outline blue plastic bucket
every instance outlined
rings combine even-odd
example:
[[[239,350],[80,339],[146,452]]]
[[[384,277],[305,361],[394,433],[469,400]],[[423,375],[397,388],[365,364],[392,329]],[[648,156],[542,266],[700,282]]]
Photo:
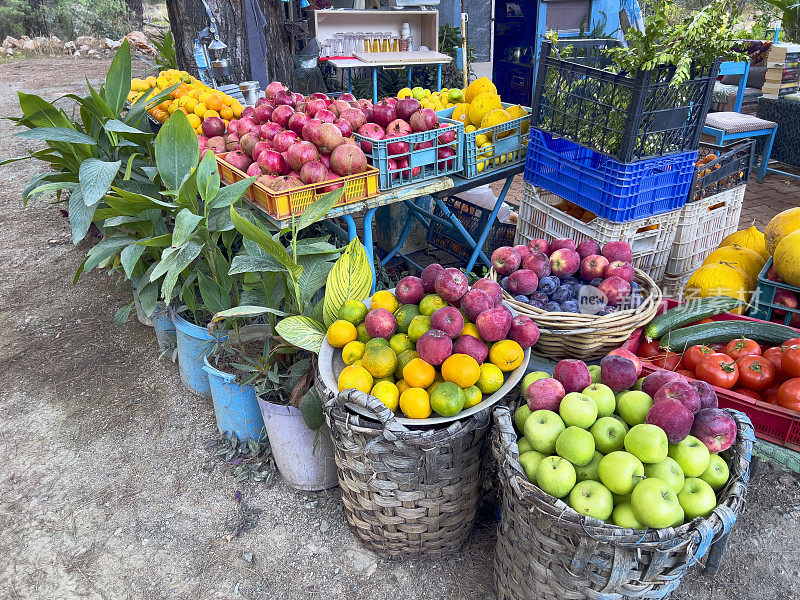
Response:
[[[256,398],[255,389],[251,386],[241,386],[235,382],[235,375],[220,371],[211,365],[205,355],[203,368],[207,374],[217,423],[219,430],[227,435],[235,433],[239,440],[252,439],[259,441],[266,439],[266,433],[260,408]]]
[[[203,359],[213,348],[214,339],[209,333],[207,329],[190,323],[178,314],[174,312],[173,319],[176,330],[179,369],[181,379],[186,387],[192,392],[207,398],[211,399],[211,391],[208,376],[204,369]],[[228,334],[221,334],[220,339],[225,339]]]
[[[170,308],[159,302],[155,311],[151,317],[155,332],[159,348],[162,351],[175,347],[176,341],[176,328],[172,318]]]

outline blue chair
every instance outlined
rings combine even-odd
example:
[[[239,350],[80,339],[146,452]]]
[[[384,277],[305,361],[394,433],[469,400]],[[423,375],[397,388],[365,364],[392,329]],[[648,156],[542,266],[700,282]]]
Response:
[[[767,137],[757,173],[758,182],[762,181],[766,173],[777,129],[777,123],[759,118],[753,115],[741,114],[741,109],[750,66],[748,61],[741,62],[723,62],[720,67],[720,75],[740,75],[736,100],[733,112],[708,112],[703,129],[703,133],[714,137],[716,145],[724,145],[735,140],[763,136]]]

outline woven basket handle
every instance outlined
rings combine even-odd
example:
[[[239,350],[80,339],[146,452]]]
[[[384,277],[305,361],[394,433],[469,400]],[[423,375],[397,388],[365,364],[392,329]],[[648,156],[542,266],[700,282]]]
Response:
[[[371,417],[377,420],[384,425],[395,422],[395,415],[388,407],[375,397],[367,394],[356,389],[348,389],[341,392],[335,397],[334,401],[343,407],[347,404],[354,404],[364,409],[369,412]]]
[[[499,406],[493,411],[493,416],[498,432],[500,444],[503,452],[502,461],[517,475],[527,481],[527,477],[519,464],[519,455],[517,443],[517,438],[514,428],[510,408],[503,406]]]

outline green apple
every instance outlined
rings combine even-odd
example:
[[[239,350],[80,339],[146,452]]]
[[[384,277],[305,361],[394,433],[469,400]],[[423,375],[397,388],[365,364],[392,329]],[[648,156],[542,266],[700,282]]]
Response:
[[[615,505],[611,517],[611,522],[615,525],[625,528],[644,530],[647,527],[641,523],[634,515],[630,502]]]
[[[570,506],[579,513],[602,520],[606,520],[611,516],[613,509],[613,501],[611,493],[607,488],[597,481],[590,480],[586,480],[578,483],[573,487],[569,495]]]
[[[537,470],[537,485],[544,491],[557,498],[562,498],[568,494],[574,486],[576,482],[576,477],[575,470],[572,464],[567,460],[557,456],[548,456],[541,461]]]
[[[604,455],[596,451],[595,451],[592,458],[589,463],[576,467],[576,475],[578,481],[590,480],[599,481],[599,476],[598,469],[600,461]]]
[[[517,441],[519,454],[521,455],[526,452],[532,451],[533,449],[532,445],[531,445],[529,440],[523,436]]]
[[[547,378],[551,377],[551,375],[545,372],[541,371],[534,371],[526,374],[523,378],[520,387],[521,393],[524,399],[526,396],[526,392],[531,383],[540,379]]]
[[[641,391],[629,391],[620,395],[617,401],[617,411],[629,426],[640,424],[645,422],[646,415],[653,403],[652,398],[647,394]]]
[[[627,425],[622,421],[609,416],[599,418],[591,427],[590,431],[594,439],[596,449],[604,454],[622,449],[627,431]]]
[[[630,503],[630,494],[616,494],[612,493],[613,500],[615,506],[625,503]]]
[[[408,328],[408,335],[411,341],[415,343],[421,338],[423,334],[430,330],[430,316],[424,315],[420,315],[413,318]]]
[[[614,392],[607,386],[601,383],[593,383],[581,392],[591,397],[595,400],[598,408],[598,417],[604,417],[609,416],[614,413],[616,406],[616,402]]]
[[[642,387],[642,383],[644,379],[644,376],[638,379],[632,388],[632,390],[637,391],[641,391]]]
[[[666,483],[678,494],[683,487],[685,477],[681,467],[671,458],[667,457],[657,463],[644,464],[645,476],[649,478],[656,478],[660,479]]]
[[[646,527],[660,529],[672,526],[679,520],[683,518],[683,510],[676,494],[668,484],[657,478],[649,478],[638,483],[631,494],[631,506],[635,517]]]
[[[590,397],[578,392],[572,392],[564,396],[559,406],[559,414],[567,426],[575,426],[587,429],[596,421],[598,414],[598,408],[596,402]]]
[[[729,469],[727,463],[717,454],[711,454],[708,466],[699,477],[701,479],[710,485],[715,492],[720,490],[727,483],[729,476]]]
[[[682,489],[678,494],[678,499],[684,511],[686,520],[692,520],[699,517],[708,517],[717,505],[717,501],[715,493],[711,486],[706,482],[699,478],[687,478]]]
[[[644,468],[640,460],[628,452],[620,451],[615,451],[606,455],[601,459],[598,470],[601,482],[612,492],[618,494],[630,494],[634,488],[644,476]]]
[[[667,457],[668,449],[668,442],[666,434],[661,428],[655,425],[647,424],[637,424],[630,429],[626,435],[624,441],[625,449],[644,463],[659,463]]]
[[[703,473],[710,463],[710,454],[705,444],[695,437],[690,435],[677,444],[669,444],[668,456],[674,459],[680,466],[686,477],[698,477]]]
[[[590,376],[590,380],[592,384],[599,383],[601,382],[601,369],[600,365],[589,365],[587,366]]]
[[[558,414],[552,411],[542,409],[535,411],[526,419],[524,427],[524,434],[534,449],[545,454],[552,454],[555,450],[556,441],[562,431],[566,429],[564,422]]]
[[[527,418],[532,412],[528,407],[526,403],[524,403],[514,412],[514,422],[516,427],[519,432],[524,432],[524,423]]]
[[[584,429],[574,426],[570,426],[563,431],[556,440],[556,453],[563,458],[568,459],[574,466],[582,466],[588,464],[593,458],[595,451],[595,443],[592,434]]]
[[[539,464],[545,457],[545,455],[532,449],[531,451],[520,454],[519,461],[530,482],[536,484],[537,480],[537,472]]]

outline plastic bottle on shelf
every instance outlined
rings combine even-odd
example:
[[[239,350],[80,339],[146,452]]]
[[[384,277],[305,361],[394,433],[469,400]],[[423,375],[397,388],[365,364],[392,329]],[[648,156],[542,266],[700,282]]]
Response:
[[[407,51],[411,50],[411,36],[409,23],[406,22],[402,23],[400,32],[399,49],[401,51]]]
[[[209,66],[207,62],[204,50],[198,39],[194,39],[193,51],[194,57],[199,74],[199,77],[202,82],[207,85],[211,85],[212,83],[207,71]]]

